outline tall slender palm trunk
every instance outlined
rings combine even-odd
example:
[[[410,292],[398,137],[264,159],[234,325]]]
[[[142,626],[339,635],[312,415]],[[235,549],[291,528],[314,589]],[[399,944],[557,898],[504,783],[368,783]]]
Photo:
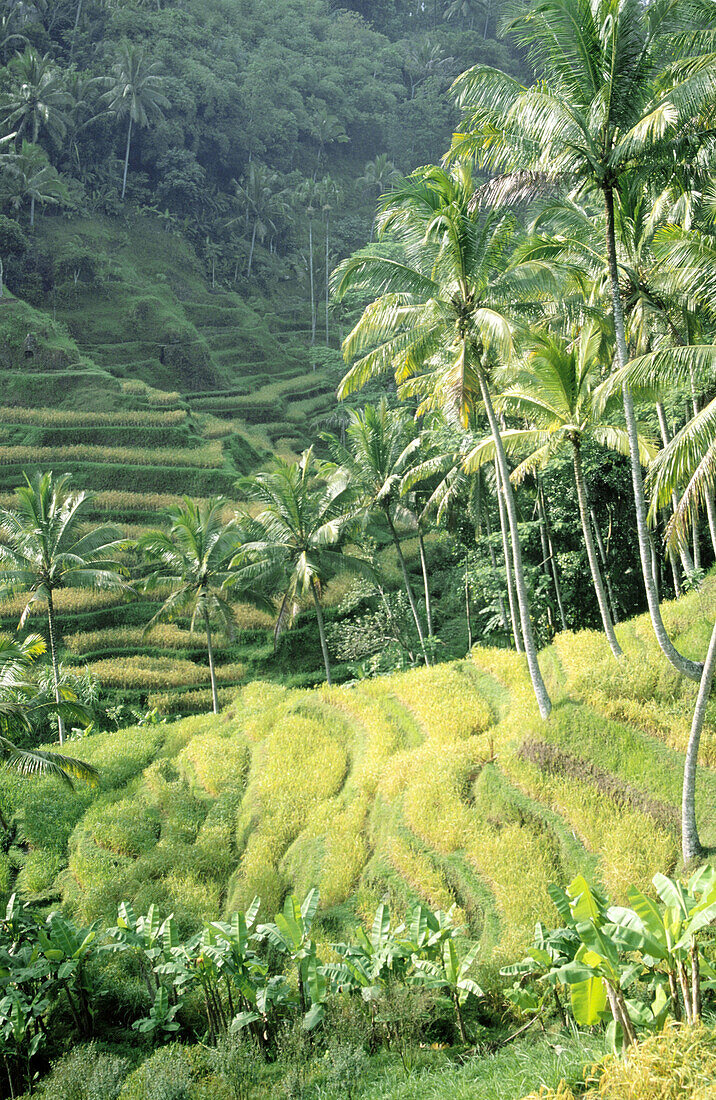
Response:
[[[327,684],[330,686],[332,682],[330,662],[327,645],[323,613],[318,594],[315,581],[312,577],[311,582],[311,589],[315,607],[318,625],[320,640],[324,662]]]
[[[418,526],[418,539],[425,598],[426,606],[426,615],[428,636],[433,636],[432,604],[429,581],[429,577],[426,558],[424,540],[422,532]]]
[[[518,532],[517,513],[510,480],[510,474],[507,459],[482,364],[478,361],[475,365],[482,397],[496,450],[496,454],[503,487],[504,498],[512,541],[512,551],[516,591],[522,627],[522,633],[529,672],[541,717],[545,719],[549,716],[552,704],[540,670],[530,615],[530,610]]]
[[[213,714],[219,714],[219,703],[216,679],[213,650],[211,626],[208,611],[205,609],[203,613],[203,617],[206,635],[212,697]]]
[[[607,555],[598,520],[594,507],[590,505],[590,515],[593,529],[602,569],[609,602],[610,611],[613,623],[618,625],[619,619],[617,605],[612,586],[609,572]]]
[[[62,702],[60,687],[55,617],[52,591],[51,588],[48,592],[48,625],[55,700],[58,705]],[[58,724],[59,744],[63,744],[65,735],[64,720],[58,712]]]
[[[384,508],[386,518],[396,550],[403,577],[404,585],[420,642],[422,653],[426,666],[430,665],[425,643],[425,638],[406,564],[398,535],[391,517],[387,508]]]
[[[679,555],[683,571],[687,578],[693,575],[694,571],[694,563],[684,542],[680,539],[679,551]],[[656,405],[657,417],[659,423],[663,446],[666,447],[670,441],[670,436],[663,406],[661,402],[657,400]],[[677,493],[673,490],[671,496],[673,514],[676,514],[679,504]]]
[[[650,539],[647,525],[645,497],[638,442],[638,432],[631,391],[625,383],[621,389],[628,437],[640,559],[648,606],[654,632],[660,648],[672,665],[682,674],[693,680],[700,681],[702,665],[685,657],[676,649],[668,635],[662,618],[652,565]],[[606,184],[604,191],[606,214],[606,239],[618,362],[621,368],[628,363],[628,352],[626,343],[623,308],[620,294],[616,244],[613,189]]]
[[[509,624],[506,611],[504,599],[500,588],[496,557],[494,547],[492,544],[492,533],[489,514],[489,509],[485,500],[485,526],[487,538],[488,550],[491,565],[491,569],[498,594],[498,605],[501,623],[503,630],[509,635]]]
[[[613,655],[618,658],[622,656],[623,652],[617,640],[607,601],[606,594],[591,529],[587,491],[583,473],[580,444],[579,440],[575,438],[572,443],[574,473],[580,517],[590,570],[605,633]]]
[[[537,482],[538,486],[538,493],[537,498],[542,522],[546,537],[549,561],[562,630],[567,630],[567,625],[562,598],[561,586],[551,534],[551,529],[543,484],[538,476]]]
[[[126,190],[131,141],[132,129],[132,117],[130,112],[127,136],[125,156],[123,178],[123,183],[121,195],[121,199],[124,201]]]
[[[512,568],[512,555],[510,547],[510,540],[508,520],[504,500],[504,494],[502,488],[502,481],[497,460],[495,462],[496,484],[505,570],[513,638],[517,652],[523,652],[523,647]]]
[[[716,664],[716,622],[713,629],[698,692],[687,749],[682,794],[682,852],[685,865],[699,857],[702,852],[697,826],[695,801],[696,789],[696,772],[700,740],[706,714],[707,705],[711,692]]]

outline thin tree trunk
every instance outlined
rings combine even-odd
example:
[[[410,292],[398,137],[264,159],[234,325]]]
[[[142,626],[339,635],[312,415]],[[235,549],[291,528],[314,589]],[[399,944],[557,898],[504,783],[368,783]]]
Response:
[[[130,113],[127,136],[125,156],[124,167],[122,192],[121,193],[121,199],[124,200],[125,196],[127,180],[130,151],[132,128],[132,118]]]
[[[561,586],[552,539],[546,500],[542,483],[538,478],[538,498],[542,514],[547,540],[550,564],[562,629],[567,631],[567,624],[562,601]]]
[[[60,686],[55,624],[54,608],[52,590],[48,591],[48,624],[55,699],[57,704],[61,704],[62,700]],[[65,732],[63,719],[58,712],[58,722],[59,744],[63,745]]]
[[[700,537],[698,517],[695,512],[692,516],[692,532],[693,554],[694,567],[698,573],[701,569],[701,556]]]
[[[208,612],[205,608],[203,614],[207,643],[207,648],[210,676],[212,697],[213,713],[218,715],[219,711],[219,704],[215,671],[211,627]]]
[[[508,634],[510,628],[505,606],[504,599],[502,595],[497,566],[495,551],[492,542],[492,534],[489,516],[489,510],[486,500],[485,505],[485,526],[487,537],[488,550],[491,564],[491,568],[498,593],[498,604],[501,622],[504,631]]]
[[[327,214],[326,219],[325,263],[325,332],[326,346],[329,347],[329,303],[330,299],[329,276],[329,218]]]
[[[433,636],[432,606],[428,573],[423,535],[418,526],[418,537],[421,565],[423,578],[426,607],[426,615],[428,636]]]
[[[694,564],[684,541],[680,539],[679,552],[682,568],[687,579],[692,576],[694,572]],[[656,401],[656,408],[659,423],[663,446],[666,447],[670,441],[670,435],[662,402]],[[676,514],[679,504],[677,493],[674,489],[671,494],[672,508],[673,513]]]
[[[247,278],[250,278],[251,274],[255,243],[257,232],[257,220],[254,224],[247,268]]]
[[[539,667],[535,642],[533,633],[518,530],[516,506],[509,478],[510,476],[507,459],[482,364],[478,361],[476,367],[482,397],[496,450],[499,468],[502,479],[505,503],[512,540],[512,546],[515,583],[522,627],[522,633],[530,676],[541,717],[546,720],[551,710],[551,701]]]
[[[692,1021],[695,1025],[701,1021],[702,1013],[702,1003],[700,979],[700,965],[698,945],[696,938],[694,936],[690,949],[691,971],[692,1013]]]
[[[610,614],[591,530],[586,486],[584,481],[579,440],[573,438],[572,443],[574,472],[580,516],[589,565],[605,633],[612,653],[617,658],[622,656],[623,652],[616,638]]]
[[[550,558],[545,526],[538,492],[536,500],[536,506],[542,554],[542,570],[545,577],[551,579]],[[554,628],[553,609],[550,601],[547,605],[548,619],[550,627]]]
[[[665,656],[679,672],[691,679],[699,681],[703,666],[686,658],[676,649],[668,635],[662,619],[658,596],[656,592],[651,562],[650,541],[646,517],[646,505],[639,451],[638,432],[631,391],[625,383],[622,388],[623,403],[628,436],[640,558],[645,589],[652,624],[658,644]],[[626,366],[628,359],[622,302],[620,293],[616,246],[613,190],[607,184],[604,188],[606,215],[606,239],[618,362],[620,367]]]
[[[515,593],[509,539],[508,524],[502,488],[502,482],[498,464],[496,459],[495,466],[497,492],[504,560],[505,560],[506,579],[513,636],[517,652],[524,652],[518,618],[517,602]]]
[[[312,221],[309,216],[309,265],[310,285],[311,307],[311,345],[315,344],[316,328],[315,288],[314,283],[313,237],[312,228]]]
[[[388,509],[384,509],[401,568],[405,588],[418,634],[426,667],[430,664],[426,649],[424,634],[408,573],[399,538]]]
[[[617,608],[609,573],[606,551],[597,517],[593,506],[590,506],[590,514],[598,551],[602,566],[609,603],[612,620],[616,625],[619,621]]]
[[[311,578],[311,589],[315,606],[320,640],[325,668],[327,685],[331,686],[332,682],[330,662],[326,639],[325,630],[324,619],[319,597],[317,592],[315,580]]]
[[[468,642],[468,652],[472,649],[473,641],[472,633],[471,612],[469,582],[469,575],[468,571],[469,559],[466,554],[465,565],[465,596],[466,618]]]
[[[684,863],[688,864],[702,854],[697,825],[695,800],[696,792],[696,772],[700,740],[716,667],[716,622],[713,629],[699,687],[686,754],[682,796],[682,851]]]

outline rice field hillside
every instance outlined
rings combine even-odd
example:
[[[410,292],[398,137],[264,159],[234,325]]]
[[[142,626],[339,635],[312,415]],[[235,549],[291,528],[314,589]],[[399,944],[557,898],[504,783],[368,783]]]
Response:
[[[191,246],[150,217],[136,216],[126,221],[96,218],[50,219],[38,232],[38,250],[46,246],[53,258],[53,292],[50,299],[39,286],[32,303],[6,294],[0,305],[0,504],[9,505],[25,471],[40,468],[72,473],[77,486],[95,492],[95,519],[114,522],[131,538],[161,522],[161,514],[184,494],[199,498],[222,494],[235,499],[237,478],[261,466],[272,453],[292,455],[304,448],[334,402],[335,378],[327,369],[311,369],[305,307],[284,294],[280,311],[272,312],[262,300],[260,313],[236,293],[212,288]],[[89,667],[117,702],[174,713],[202,711],[211,702],[201,636],[188,634],[187,623],[146,636],[142,630],[157,608],[150,600],[103,599],[89,593],[59,593],[64,663]],[[258,669],[271,676],[270,618],[242,608],[236,616],[241,638],[235,646],[220,646],[222,697]],[[14,631],[18,616],[17,600],[0,603],[0,631]],[[319,659],[292,662],[298,682],[308,682],[320,663]]]
[[[138,912],[153,902],[189,932],[203,920],[246,906],[258,893],[265,914],[273,913],[289,890],[301,894],[316,884],[321,892],[321,928],[327,940],[386,899],[400,912],[415,898],[444,910],[455,903],[472,936],[481,941],[483,963],[511,959],[530,938],[536,919],[554,920],[548,885],[567,882],[578,872],[589,874],[617,899],[631,883],[646,887],[655,872],[677,868],[681,771],[695,686],[679,678],[657,652],[647,619],[639,618],[617,628],[626,656],[616,663],[601,635],[590,631],[560,635],[541,658],[556,705],[548,723],[539,720],[522,657],[506,651],[477,648],[462,661],[338,687],[301,690],[255,682],[235,692],[222,714],[86,737],[72,748],[101,769],[102,789],[67,791],[48,779],[29,782],[5,773],[0,780],[2,812],[16,814],[15,844],[1,858],[3,886],[16,885],[24,897],[61,903],[81,921],[114,917],[118,901],[130,899]],[[716,607],[716,578],[711,576],[701,591],[664,608],[667,625],[692,655],[704,653]],[[712,705],[703,742],[697,789],[704,843],[716,848],[716,712]]]

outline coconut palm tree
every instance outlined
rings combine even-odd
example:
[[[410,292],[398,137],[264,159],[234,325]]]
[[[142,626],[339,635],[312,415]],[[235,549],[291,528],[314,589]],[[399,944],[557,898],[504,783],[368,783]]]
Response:
[[[331,671],[321,599],[322,586],[336,571],[350,569],[372,577],[372,571],[366,562],[343,552],[341,546],[352,527],[356,511],[353,491],[346,472],[316,460],[310,447],[296,463],[277,458],[270,469],[259,473],[241,484],[247,498],[261,507],[255,518],[246,514],[242,527],[243,545],[237,565],[244,569],[246,576],[258,578],[280,594],[281,600],[274,632],[275,640],[291,624],[300,607],[301,597],[310,596],[314,603],[327,682],[331,684]]]
[[[39,635],[29,635],[22,640],[15,640],[0,634],[0,762],[5,767],[26,776],[37,775],[54,775],[71,786],[74,777],[95,785],[98,781],[98,772],[93,766],[78,759],[51,751],[19,747],[10,736],[31,728],[32,716],[37,709],[33,704],[34,685],[31,678],[33,664],[46,652],[46,643]],[[73,717],[87,725],[89,717],[83,708],[69,701],[63,701],[59,707],[66,717]],[[0,809],[0,826],[7,832],[8,824]]]
[[[544,0],[529,5],[510,27],[526,50],[539,81],[530,87],[490,66],[479,65],[464,73],[454,85],[463,115],[461,132],[453,142],[452,157],[474,156],[491,169],[508,173],[488,189],[493,200],[524,196],[548,184],[600,193],[605,213],[607,263],[618,365],[623,368],[629,359],[620,286],[620,262],[615,208],[623,182],[636,174],[669,175],[676,161],[693,158],[706,130],[697,124],[711,107],[716,89],[716,54],[674,59],[674,35],[703,27],[704,12],[696,13],[698,5],[670,0],[655,0],[645,5],[638,0]],[[625,382],[622,393],[629,444],[641,566],[652,623],[661,649],[680,673],[699,680],[702,666],[676,651],[664,627],[653,571],[635,412],[631,391]]]
[[[120,120],[128,119],[121,199],[125,198],[133,124],[142,128],[162,119],[164,110],[169,109],[170,103],[161,90],[162,82],[158,64],[149,62],[142,48],[124,41],[120,47],[117,59],[112,68],[112,75],[106,79],[108,90],[103,97],[110,113]]]
[[[59,204],[66,200],[68,193],[65,185],[55,169],[49,162],[47,155],[42,148],[24,140],[18,153],[0,154],[0,166],[6,178],[5,191],[6,200],[18,213],[30,199],[30,227],[35,225],[35,203]]]
[[[71,98],[65,86],[63,74],[48,55],[41,56],[33,47],[28,45],[23,53],[18,55],[9,62],[8,71],[11,76],[11,85],[0,101],[3,123],[7,129],[14,130],[16,143],[22,142],[22,152],[26,155],[26,142],[36,147],[41,132],[46,132],[50,138],[59,139],[64,136],[68,123]],[[28,190],[31,204],[30,224],[34,226],[34,214],[36,195],[33,190]]]
[[[169,530],[147,532],[138,539],[138,547],[151,569],[143,581],[145,591],[170,588],[171,592],[146,627],[147,632],[158,622],[190,615],[190,630],[194,630],[197,621],[201,622],[205,632],[211,685],[213,713],[219,712],[211,623],[216,618],[230,637],[235,627],[233,610],[226,591],[229,582],[237,580],[236,570],[230,564],[237,554],[240,536],[235,518],[227,521],[224,517],[227,502],[221,497],[198,502],[185,497],[182,503],[168,511]],[[248,586],[241,591],[242,598],[257,602],[256,594]]]
[[[499,403],[505,413],[514,415],[526,421],[528,427],[504,432],[503,437],[508,447],[530,448],[531,454],[517,466],[511,477],[517,481],[544,464],[565,444],[571,450],[581,525],[591,574],[604,630],[614,657],[621,657],[622,651],[616,637],[591,526],[590,507],[582,462],[582,448],[587,439],[624,454],[629,454],[629,444],[625,428],[607,416],[614,409],[601,410],[597,398],[602,369],[601,347],[602,335],[596,325],[585,325],[577,339],[570,342],[560,337],[548,335],[533,335],[528,350],[516,366],[512,383],[499,398]],[[641,460],[646,464],[655,453],[655,449],[645,438],[640,437]],[[466,467],[469,471],[478,460],[484,461],[485,447],[479,447],[466,457]]]
[[[58,636],[53,594],[60,588],[78,588],[130,590],[123,578],[124,569],[116,555],[129,544],[118,529],[109,525],[94,527],[89,524],[93,498],[91,494],[71,489],[71,475],[56,476],[50,471],[26,479],[26,484],[16,490],[15,508],[0,508],[0,592],[27,594],[27,599],[20,620],[21,627],[37,604],[46,604],[56,704],[62,703],[58,656]],[[62,713],[58,717],[60,745],[65,738]]]
[[[490,369],[497,360],[510,358],[514,349],[513,316],[518,302],[535,293],[543,294],[553,281],[549,264],[539,262],[509,263],[516,233],[513,217],[471,210],[474,184],[467,162],[448,170],[434,167],[418,170],[381,200],[380,232],[393,238],[385,250],[359,253],[342,263],[334,274],[335,293],[340,297],[352,288],[376,296],[343,344],[346,361],[357,359],[342,382],[338,395],[346,394],[386,371],[392,371],[403,395],[422,398],[418,412],[440,407],[450,420],[467,425],[475,404],[482,402],[493,437],[512,539],[513,563],[524,645],[532,683],[542,717],[548,716],[552,705],[539,668],[531,619],[510,472],[491,395]],[[396,257],[396,243],[402,250],[402,256]]]
[[[411,417],[403,410],[390,409],[384,397],[377,405],[367,405],[364,409],[351,412],[346,429],[346,447],[341,447],[336,440],[331,440],[334,459],[347,470],[360,502],[365,517],[380,513],[384,518],[394,545],[400,566],[404,585],[425,662],[429,664],[424,631],[396,525],[403,517],[414,523],[414,518],[401,501],[401,483],[410,463],[411,457],[416,455],[420,445],[420,436]]]

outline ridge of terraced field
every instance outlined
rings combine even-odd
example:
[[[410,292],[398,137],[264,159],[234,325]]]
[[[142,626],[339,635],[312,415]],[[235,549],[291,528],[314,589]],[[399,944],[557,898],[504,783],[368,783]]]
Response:
[[[283,313],[260,312],[234,292],[210,289],[198,259],[187,244],[146,216],[123,222],[97,218],[53,220],[38,231],[51,236],[55,283],[52,303],[22,301],[7,294],[0,302],[0,504],[9,507],[25,472],[39,468],[71,473],[77,487],[94,491],[94,519],[117,523],[129,538],[162,523],[162,514],[185,494],[199,499],[219,494],[235,499],[237,479],[264,464],[272,453],[293,455],[309,443],[315,425],[334,406],[335,383],[325,371],[312,369],[304,305],[283,294]],[[158,606],[145,598],[129,603],[122,599],[59,593],[65,663],[88,665],[118,701],[171,713],[201,711],[210,702],[202,647],[198,635],[165,647],[164,635],[143,636],[143,629]],[[223,695],[260,665],[269,676],[272,653],[267,617],[239,608],[240,642],[218,651]],[[19,614],[17,600],[0,603],[0,630],[13,631]],[[296,661],[296,676],[310,678],[321,659]],[[73,639],[88,632],[100,636],[84,648]]]
[[[487,963],[511,958],[531,937],[535,919],[554,920],[548,885],[588,872],[618,900],[631,882],[646,888],[656,870],[670,872],[678,865],[679,806],[684,755],[696,687],[679,677],[658,652],[645,617],[617,628],[626,655],[617,663],[600,633],[561,634],[540,657],[556,706],[548,722],[539,720],[523,658],[509,651],[477,648],[465,660],[340,687],[299,690],[258,682],[233,690],[223,714],[87,737],[72,748],[101,769],[102,789],[67,791],[50,779],[29,782],[5,773],[0,780],[2,807],[18,812],[18,846],[2,857],[2,878],[33,899],[59,898],[80,919],[113,918],[118,901],[130,898],[138,910],[155,902],[163,913],[174,912],[184,931],[261,897],[265,913],[273,913],[286,893],[320,886],[322,931],[329,938],[385,897],[400,911],[415,897],[442,908],[457,904]],[[703,656],[716,608],[716,576],[710,576],[702,591],[664,607],[667,626],[690,656]],[[711,703],[702,745],[697,797],[703,841],[716,847],[716,711]]]

